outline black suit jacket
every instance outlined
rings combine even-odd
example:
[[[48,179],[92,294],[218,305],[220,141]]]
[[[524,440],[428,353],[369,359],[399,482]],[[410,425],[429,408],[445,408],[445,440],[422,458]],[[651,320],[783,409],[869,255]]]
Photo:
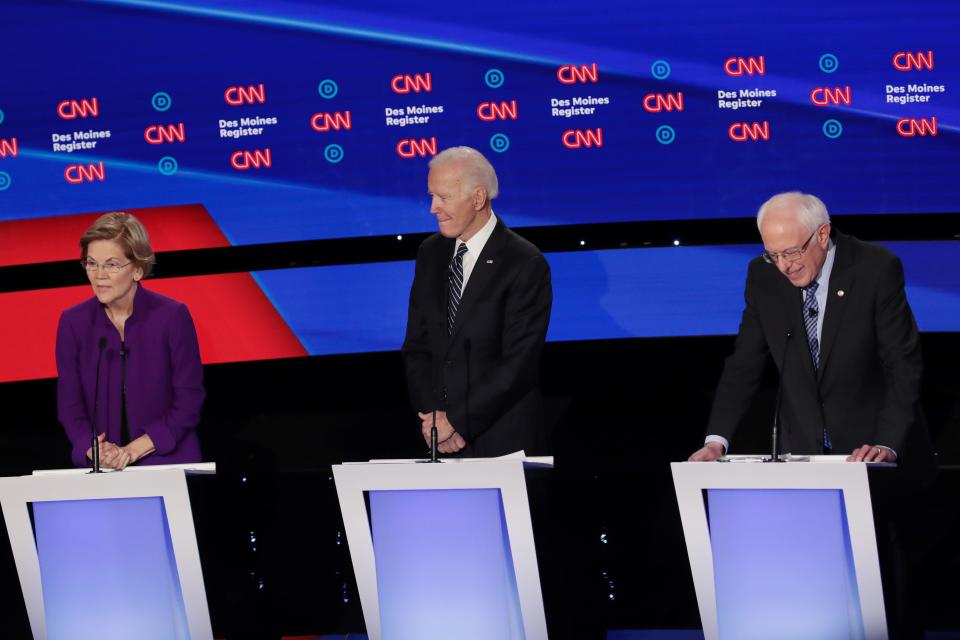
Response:
[[[919,401],[922,370],[921,346],[915,320],[906,298],[902,264],[897,257],[881,247],[835,232],[835,259],[830,278],[821,342],[820,367],[815,371],[807,343],[802,313],[802,291],[794,286],[773,266],[756,257],[749,265],[745,293],[745,307],[733,354],[727,359],[718,387],[707,431],[731,440],[760,382],[768,354],[772,355],[783,383],[782,426],[782,451],[798,454],[822,453],[824,427],[829,431],[834,453],[845,454],[864,444],[886,445],[898,453],[901,465],[917,465],[932,468],[932,446]]]
[[[448,336],[446,325],[447,275],[456,242],[436,234],[424,240],[417,254],[415,276],[411,291],[406,336],[402,349],[412,404],[419,412],[446,409],[450,422],[468,443],[461,455],[481,457],[502,455],[522,449],[531,455],[547,453],[539,388],[539,373],[541,354],[547,331],[552,301],[550,269],[542,253],[533,245],[514,233],[499,219],[479,258],[464,289],[452,334]]]

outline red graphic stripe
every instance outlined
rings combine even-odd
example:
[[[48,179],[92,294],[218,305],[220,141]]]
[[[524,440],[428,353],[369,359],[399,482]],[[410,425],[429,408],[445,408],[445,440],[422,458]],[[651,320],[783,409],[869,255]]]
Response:
[[[84,231],[104,212],[0,222],[0,267],[5,266],[66,260],[75,258],[79,260],[79,240]],[[231,246],[230,243],[202,205],[188,205],[133,209],[125,210],[137,217],[147,228],[154,251],[168,251]]]
[[[164,279],[147,282],[145,287],[184,302],[189,307],[197,329],[202,359],[205,364],[306,356],[307,352],[249,273]],[[4,317],[4,331],[0,333],[0,382],[55,377],[56,373],[54,349],[57,323],[63,310],[93,295],[89,286],[71,287],[0,294],[0,317]]]

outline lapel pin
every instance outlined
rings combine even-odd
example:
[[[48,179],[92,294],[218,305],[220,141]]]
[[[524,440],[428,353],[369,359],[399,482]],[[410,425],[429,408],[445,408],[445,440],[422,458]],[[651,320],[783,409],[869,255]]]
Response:
[[[845,291],[841,289],[837,291],[837,295],[838,297],[842,297],[845,295]]]
[[[487,261],[486,259],[486,264],[493,264],[495,260],[489,259]]]

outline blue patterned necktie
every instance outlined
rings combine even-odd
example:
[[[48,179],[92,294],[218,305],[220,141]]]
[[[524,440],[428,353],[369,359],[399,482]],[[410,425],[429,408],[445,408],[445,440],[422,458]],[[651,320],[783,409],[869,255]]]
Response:
[[[815,371],[819,369],[819,363],[820,347],[817,333],[819,310],[818,303],[815,295],[818,288],[818,282],[814,280],[804,288],[804,298],[802,311],[809,349]],[[825,450],[832,450],[832,443],[826,428],[823,432],[823,445]]]
[[[447,325],[448,335],[452,334],[452,332],[461,298],[463,283],[463,257],[468,249],[466,243],[461,243],[448,269]]]
[[[814,281],[803,288],[804,296],[802,311],[806,332],[808,345],[815,371],[819,367],[819,341],[817,335],[819,309],[815,294],[818,287],[818,282]]]

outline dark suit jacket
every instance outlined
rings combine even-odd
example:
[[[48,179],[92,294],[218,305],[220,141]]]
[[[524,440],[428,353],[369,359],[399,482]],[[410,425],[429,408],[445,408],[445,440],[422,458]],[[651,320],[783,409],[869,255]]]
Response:
[[[782,451],[798,454],[822,453],[822,433],[826,426],[836,454],[847,454],[862,444],[885,445],[897,451],[901,465],[932,465],[932,447],[919,401],[922,370],[921,348],[915,320],[905,295],[903,269],[899,258],[882,248],[835,231],[836,254],[830,279],[821,342],[820,368],[815,371],[808,348],[802,314],[802,291],[794,286],[773,266],[756,257],[749,265],[745,291],[745,307],[733,354],[727,359],[718,387],[707,431],[731,440],[759,384],[768,354],[772,355],[783,382]],[[793,332],[788,345],[787,331]]]
[[[418,252],[414,281],[411,289],[406,337],[402,348],[412,405],[420,412],[446,408],[450,422],[468,443],[461,455],[478,457],[502,455],[522,449],[531,455],[547,453],[539,388],[539,373],[541,354],[547,331],[552,299],[549,265],[538,248],[514,233],[499,219],[473,269],[463,293],[451,336],[446,333],[447,269],[453,257],[455,241],[435,234],[423,242]]]

